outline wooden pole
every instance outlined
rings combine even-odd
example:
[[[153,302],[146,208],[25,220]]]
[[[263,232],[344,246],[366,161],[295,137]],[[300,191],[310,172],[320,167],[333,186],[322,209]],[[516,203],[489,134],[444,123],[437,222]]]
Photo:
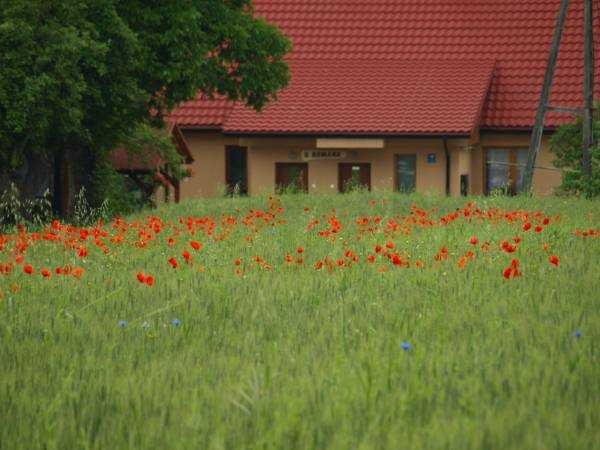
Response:
[[[584,95],[583,124],[582,128],[583,134],[583,153],[582,164],[583,172],[590,178],[592,174],[591,156],[590,154],[593,143],[593,94],[594,72],[593,25],[593,9],[592,0],[584,0]]]
[[[527,163],[524,174],[523,183],[523,192],[530,192],[531,189],[536,158],[541,146],[545,118],[552,85],[555,67],[558,55],[563,31],[568,9],[569,0],[562,0],[555,28],[544,80],[535,120],[535,124],[531,136]]]

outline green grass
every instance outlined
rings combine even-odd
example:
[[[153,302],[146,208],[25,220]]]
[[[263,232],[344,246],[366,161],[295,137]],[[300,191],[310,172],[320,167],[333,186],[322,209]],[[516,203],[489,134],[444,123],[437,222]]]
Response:
[[[464,199],[362,193],[336,196],[283,196],[285,224],[263,227],[248,243],[246,226],[238,224],[219,242],[199,232],[190,238],[183,225],[172,249],[165,241],[174,233],[168,225],[142,250],[131,245],[138,233],[130,231],[122,245],[110,245],[106,256],[88,240],[89,258],[81,260],[61,243],[35,242],[26,250],[25,259],[37,269],[69,264],[85,267],[83,279],[54,275],[50,280],[24,274],[18,264],[10,275],[0,275],[0,449],[7,449],[363,449],[504,449],[597,449],[600,441],[600,313],[600,239],[575,236],[575,229],[600,228],[600,203],[576,199],[472,198],[481,209],[541,211],[552,220],[542,233],[522,232],[522,222],[465,220],[463,216],[448,225],[413,229],[411,235],[374,233],[358,240],[355,219],[362,215],[391,217],[408,215],[413,202],[430,211],[435,219],[465,205]],[[267,208],[267,198],[238,198],[188,202],[150,212],[178,225],[178,217],[230,214],[241,217],[251,208]],[[375,245],[393,241],[411,267],[396,267],[383,258],[371,265],[364,261]],[[334,207],[343,227],[334,243],[317,235],[324,223],[307,232],[310,219],[326,220]],[[340,258],[348,247],[362,258],[353,267],[315,270],[312,263],[326,256]],[[476,257],[462,270],[456,260],[472,247],[469,237],[491,242],[488,253],[475,249]],[[203,250],[194,253],[194,266],[185,265],[179,256],[191,238],[203,243]],[[515,256],[520,260],[523,276],[507,280],[501,274]],[[502,252],[500,243],[519,235],[524,239],[514,254]],[[154,275],[157,281],[151,288],[136,281],[138,270]],[[304,267],[283,259],[304,246]],[[14,260],[13,240],[0,253],[0,263]],[[257,254],[273,266],[263,270],[249,260]],[[450,259],[436,263],[433,256],[446,245]],[[166,261],[171,255],[179,258],[181,266],[174,271]],[[242,274],[236,276],[234,259],[243,257]],[[548,261],[549,254],[559,255],[561,265],[554,267]],[[405,352],[400,343],[409,342],[413,348]],[[425,268],[415,268],[416,258],[424,262]]]

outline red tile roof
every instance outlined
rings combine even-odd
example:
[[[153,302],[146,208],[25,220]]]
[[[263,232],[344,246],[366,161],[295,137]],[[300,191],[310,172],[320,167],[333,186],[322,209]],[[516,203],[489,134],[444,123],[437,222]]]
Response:
[[[254,0],[256,14],[280,26],[294,44],[292,80],[298,76],[297,70],[309,72],[314,60],[358,60],[373,60],[372,73],[362,75],[375,79],[379,76],[374,71],[382,68],[381,59],[407,65],[407,61],[463,60],[466,67],[479,71],[476,61],[496,60],[495,74],[483,107],[481,126],[485,128],[517,129],[532,128],[560,0]],[[551,104],[563,106],[580,106],[582,101],[583,57],[583,0],[571,0],[556,71]],[[184,125],[225,125],[226,129],[230,127],[227,119],[233,104],[220,100],[215,103],[203,101],[188,102],[173,114],[178,123]],[[396,113],[397,105],[383,112],[379,106],[367,103],[355,110],[356,116],[366,118],[365,111],[379,110],[381,123],[374,119],[360,126],[364,131],[369,126],[380,129]],[[418,91],[424,95],[420,102],[428,104],[454,94],[443,89],[447,84]],[[451,119],[442,117],[438,115],[425,115],[423,120],[435,119],[438,125],[426,121],[410,127],[431,130]],[[600,33],[596,33],[596,76],[595,92],[600,92]],[[556,126],[572,118],[568,115],[553,113],[547,116],[546,126]],[[346,99],[339,99],[337,103],[352,104],[357,91],[347,86]],[[600,0],[595,0],[595,30],[600,29]],[[232,120],[244,114],[245,126],[249,128],[248,117],[236,107]],[[422,69],[423,82],[439,76]],[[379,89],[362,83],[376,99]],[[302,126],[283,122],[276,126],[282,129]],[[314,91],[323,91],[316,77]],[[360,92],[361,98],[370,99],[369,92]],[[358,79],[352,69],[347,78]],[[257,125],[265,121],[256,113]],[[281,101],[291,94],[282,93]]]
[[[199,92],[195,99],[181,104],[177,109],[173,110],[167,120],[171,123],[182,126],[194,126],[210,128],[220,128],[231,111],[235,103],[224,98],[218,96],[211,100]]]
[[[469,61],[339,60],[301,60],[291,62],[290,66],[294,75],[290,84],[280,95],[278,100],[259,114],[241,104],[237,104],[222,129],[228,133],[384,134],[469,134],[476,125],[492,76],[494,61]]]

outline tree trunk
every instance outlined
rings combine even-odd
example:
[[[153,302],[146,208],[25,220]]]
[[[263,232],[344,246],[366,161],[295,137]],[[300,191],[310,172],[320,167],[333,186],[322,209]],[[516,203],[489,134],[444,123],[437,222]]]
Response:
[[[66,157],[66,153],[64,149],[59,149],[54,154],[53,201],[52,203],[54,214],[59,217],[66,217],[69,212],[69,178],[68,161]]]

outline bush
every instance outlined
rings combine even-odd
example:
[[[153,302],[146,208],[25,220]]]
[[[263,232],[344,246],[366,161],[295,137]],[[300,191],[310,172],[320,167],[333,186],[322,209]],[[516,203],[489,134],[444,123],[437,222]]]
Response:
[[[580,119],[573,123],[561,126],[554,134],[550,141],[550,149],[556,156],[554,163],[555,167],[563,168],[562,183],[559,190],[564,193],[569,194],[582,195],[586,197],[595,197],[600,195],[600,118],[595,118],[593,130],[595,146],[591,150],[592,174],[591,178],[584,173],[582,169],[582,121]]]

